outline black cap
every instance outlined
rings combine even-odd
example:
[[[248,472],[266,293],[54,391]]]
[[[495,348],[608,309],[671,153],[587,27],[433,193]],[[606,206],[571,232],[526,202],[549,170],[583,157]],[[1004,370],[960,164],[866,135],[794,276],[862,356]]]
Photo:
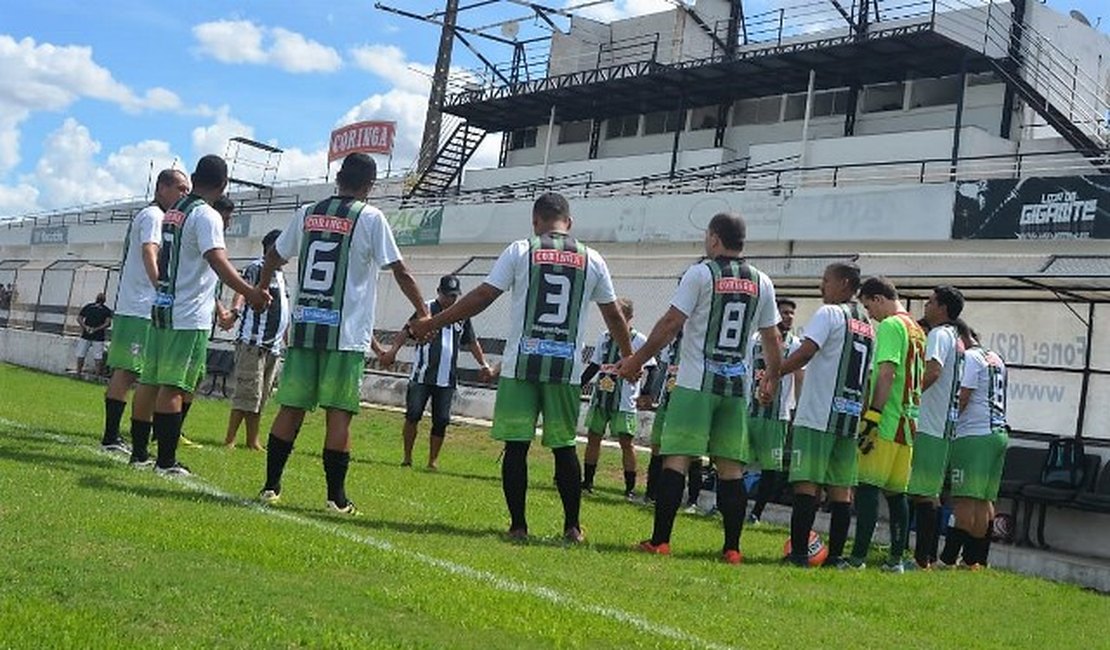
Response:
[[[453,295],[457,296],[461,294],[461,289],[458,277],[454,275],[449,275],[441,277],[438,288],[438,292],[447,295]]]
[[[265,250],[274,244],[282,232],[280,229],[274,229],[270,231],[263,237],[262,242],[263,249]]]

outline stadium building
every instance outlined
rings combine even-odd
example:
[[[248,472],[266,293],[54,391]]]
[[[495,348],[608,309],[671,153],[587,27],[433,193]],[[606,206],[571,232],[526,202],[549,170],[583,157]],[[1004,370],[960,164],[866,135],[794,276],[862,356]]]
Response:
[[[801,323],[819,303],[817,280],[828,261],[853,258],[867,274],[889,275],[918,314],[933,285],[956,284],[970,300],[964,315],[1010,366],[1009,411],[1014,446],[1043,449],[1051,436],[1080,436],[1100,462],[1110,462],[1110,38],[1076,14],[1064,15],[1029,0],[860,0],[849,5],[832,0],[814,0],[748,16],[738,0],[700,0],[668,11],[607,23],[571,15],[568,30],[556,30],[542,52],[516,45],[512,64],[465,72],[448,81],[434,132],[417,173],[380,182],[372,200],[388,214],[411,266],[430,295],[440,274],[457,272],[468,290],[481,281],[506,242],[530,234],[530,204],[542,191],[557,190],[571,200],[575,234],[605,254],[619,294],[633,299],[641,328],[663,314],[676,279],[700,255],[705,224],[718,211],[735,210],[748,220],[748,258],[773,278],[781,295],[798,298]],[[14,285],[14,296],[0,310],[5,360],[63,371],[69,347],[54,345],[58,335],[75,333],[77,310],[101,289],[114,296],[120,242],[138,201],[17,218],[0,225],[0,285]],[[230,254],[241,261],[255,257],[262,234],[286,223],[295,207],[331,194],[326,182],[280,186],[265,181],[269,161],[260,177],[232,192],[239,206],[229,237]],[[1110,534],[1110,517],[1050,506],[1043,530],[1054,549],[1110,555],[1110,543],[1094,547],[1076,534]],[[474,321],[494,359],[504,347],[508,304],[503,300]],[[378,318],[383,334],[401,326],[411,309],[392,283],[382,282]],[[375,372],[363,392],[374,401],[403,401],[398,375]],[[500,165],[491,169],[465,168],[481,141],[501,135]],[[486,416],[491,400],[477,387],[459,391],[459,409]],[[1044,554],[1042,574],[1065,576],[1071,559]],[[603,328],[595,312],[590,331]]]

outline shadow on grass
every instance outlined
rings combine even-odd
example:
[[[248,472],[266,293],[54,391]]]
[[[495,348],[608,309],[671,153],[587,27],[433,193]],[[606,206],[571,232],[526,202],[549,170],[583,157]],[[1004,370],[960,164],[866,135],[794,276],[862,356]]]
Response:
[[[71,472],[84,472],[90,469],[109,470],[119,465],[116,462],[106,456],[102,458],[76,458],[66,455],[26,449],[12,449],[0,448],[0,458],[39,467],[46,467]],[[35,442],[44,442],[39,437]]]
[[[96,475],[98,476],[84,476],[78,482],[79,486],[100,490],[108,490],[124,494],[155,499],[169,499],[186,502],[212,504],[230,507],[242,507],[241,503],[221,496],[191,489],[186,486],[176,487],[170,485],[158,486],[136,485],[119,481],[109,477]],[[137,472],[141,470],[130,470]]]

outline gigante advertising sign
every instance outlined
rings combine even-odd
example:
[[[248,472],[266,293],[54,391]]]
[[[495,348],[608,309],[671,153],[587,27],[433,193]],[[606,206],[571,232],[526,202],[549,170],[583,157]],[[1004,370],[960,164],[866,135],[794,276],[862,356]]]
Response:
[[[1004,179],[964,182],[957,184],[952,235],[956,239],[1110,239],[1110,175],[1052,178]]]

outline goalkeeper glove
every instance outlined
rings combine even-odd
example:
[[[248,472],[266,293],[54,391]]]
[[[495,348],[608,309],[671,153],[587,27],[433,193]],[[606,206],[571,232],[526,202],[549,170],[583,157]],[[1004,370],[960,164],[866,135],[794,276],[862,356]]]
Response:
[[[859,449],[862,454],[867,454],[874,448],[878,435],[879,424],[882,416],[881,411],[871,408],[866,411],[862,416],[860,420],[860,424],[859,433],[857,441]]]

